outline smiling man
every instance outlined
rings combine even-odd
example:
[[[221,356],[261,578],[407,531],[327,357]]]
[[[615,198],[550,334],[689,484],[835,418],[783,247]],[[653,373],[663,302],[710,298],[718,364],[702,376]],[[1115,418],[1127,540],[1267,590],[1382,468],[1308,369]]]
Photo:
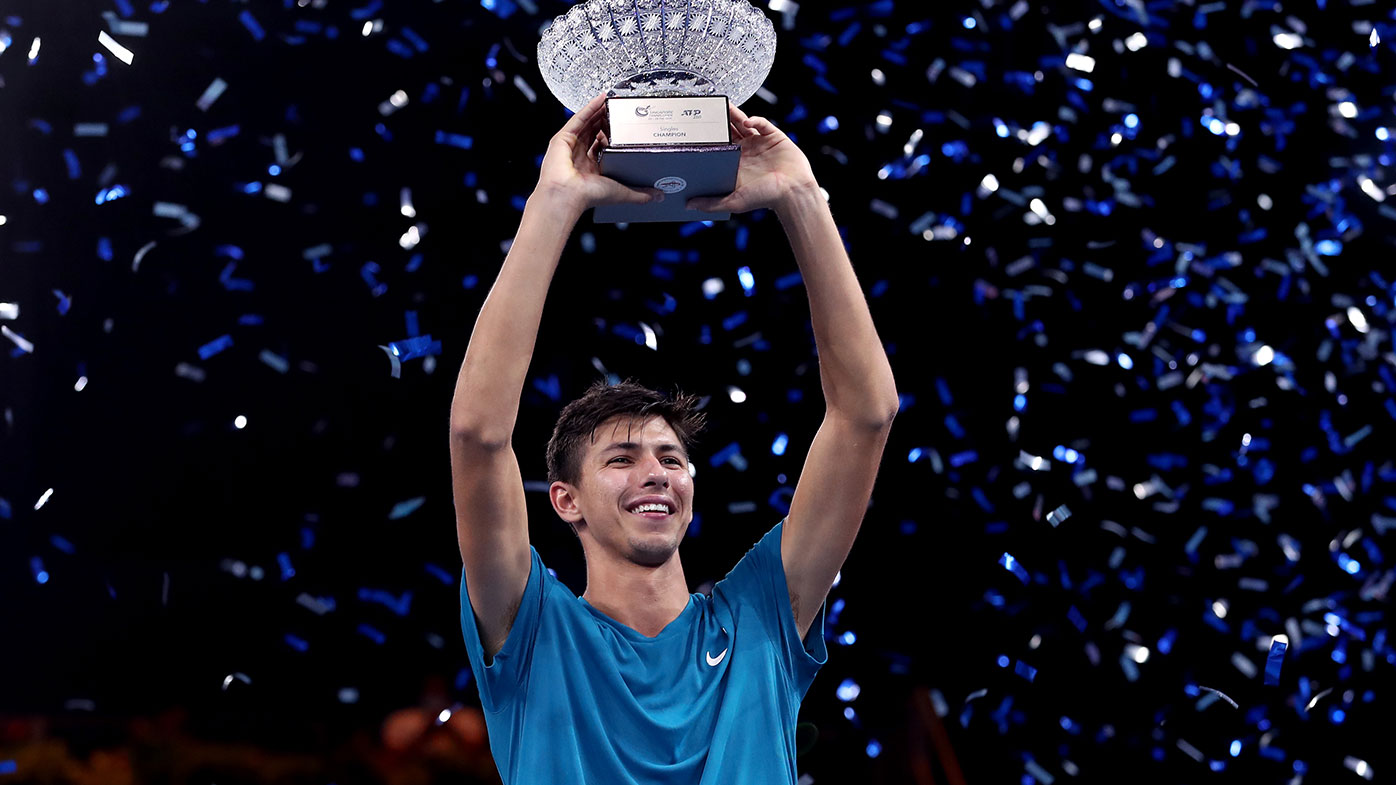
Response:
[[[690,395],[667,397],[634,383],[597,384],[562,410],[547,450],[551,505],[583,544],[587,589],[579,598],[551,574],[530,542],[522,479],[511,439],[549,285],[570,232],[585,210],[597,205],[663,198],[659,192],[632,189],[600,175],[595,154],[605,143],[601,94],[553,136],[514,242],[479,315],[459,374],[451,412],[451,461],[459,543],[463,561],[461,624],[496,763],[505,785],[710,785],[795,783],[795,726],[801,701],[827,655],[822,633],[824,601],[861,525],[898,402],[892,372],[836,226],[804,154],[770,122],[731,108],[731,132],[742,148],[736,189],[726,197],[690,200],[694,213],[773,209],[782,223],[807,289],[826,410],[805,460],[788,515],[760,538],[708,595],[689,592],[678,551],[694,513],[695,483],[688,456],[704,417]]]

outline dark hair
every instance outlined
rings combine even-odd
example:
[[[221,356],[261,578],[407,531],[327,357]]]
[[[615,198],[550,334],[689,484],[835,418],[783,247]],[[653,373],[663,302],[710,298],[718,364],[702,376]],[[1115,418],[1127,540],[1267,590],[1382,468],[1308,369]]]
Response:
[[[696,436],[706,426],[706,414],[699,410],[705,402],[692,395],[686,395],[676,390],[672,398],[628,380],[612,385],[600,380],[593,383],[583,396],[567,404],[561,412],[547,447],[546,457],[549,483],[559,481],[577,485],[581,474],[581,462],[587,445],[594,441],[596,428],[613,417],[629,415],[633,418],[663,417],[675,434],[686,454],[697,440]]]

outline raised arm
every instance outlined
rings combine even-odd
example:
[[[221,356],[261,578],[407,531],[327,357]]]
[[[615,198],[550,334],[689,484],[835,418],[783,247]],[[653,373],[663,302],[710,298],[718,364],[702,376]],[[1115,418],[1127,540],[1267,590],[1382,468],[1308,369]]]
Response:
[[[545,300],[563,248],[578,218],[587,208],[604,203],[649,201],[652,193],[629,188],[599,174],[595,162],[595,146],[604,143],[601,127],[603,96],[598,96],[552,137],[541,168],[538,186],[528,199],[518,232],[478,316],[457,380],[450,415],[450,451],[458,537],[467,587],[488,663],[505,644],[531,569],[525,500],[520,470],[511,445],[522,389],[532,357]]]
[[[827,413],[808,452],[782,532],[782,559],[797,629],[804,638],[852,546],[868,505],[879,464],[899,402],[892,371],[841,238],[806,158],[787,136],[763,117],[750,118],[733,106],[731,122],[740,130],[743,149],[736,190],[726,197],[690,200],[689,206],[699,210],[740,212],[765,207],[775,210],[787,234],[808,295]]]

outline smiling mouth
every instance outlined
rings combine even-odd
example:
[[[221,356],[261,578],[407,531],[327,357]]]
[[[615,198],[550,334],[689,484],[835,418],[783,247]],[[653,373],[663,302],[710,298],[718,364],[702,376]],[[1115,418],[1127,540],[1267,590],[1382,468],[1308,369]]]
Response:
[[[627,510],[630,514],[656,521],[661,521],[670,517],[675,514],[677,510],[673,512],[650,510],[641,511],[633,510]],[[638,505],[642,507],[647,505]]]

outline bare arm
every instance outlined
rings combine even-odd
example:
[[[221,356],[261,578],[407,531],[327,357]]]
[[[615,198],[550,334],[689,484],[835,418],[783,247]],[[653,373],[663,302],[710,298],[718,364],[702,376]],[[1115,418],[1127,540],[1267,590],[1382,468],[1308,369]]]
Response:
[[[455,387],[451,411],[451,430],[454,437],[466,437],[495,446],[508,444],[516,421],[522,389],[535,346],[546,296],[563,248],[579,216],[572,207],[556,198],[536,193],[529,198],[517,234],[495,282],[479,312]]]
[[[774,209],[784,227],[807,291],[826,407],[825,418],[811,444],[782,531],[781,553],[796,629],[805,637],[851,548],[863,520],[898,403],[892,371],[841,238],[806,157],[785,134],[764,118],[749,117],[733,106],[731,119],[743,149],[735,191],[726,197],[690,200],[689,206],[697,210],[742,212],[760,208]]]
[[[588,208],[600,203],[648,201],[651,195],[599,175],[594,156],[596,145],[604,143],[599,110],[603,104],[600,95],[553,136],[540,173],[539,184],[527,202],[518,231],[498,275],[478,315],[457,380],[450,415],[450,454],[458,539],[467,588],[487,666],[506,643],[529,578],[531,563],[525,497],[518,462],[511,445],[523,385],[532,357],[546,297],[562,251],[578,218]]]
[[[808,295],[826,410],[833,411],[852,421],[875,425],[889,423],[898,410],[898,397],[890,364],[877,334],[860,285],[825,200],[816,186],[795,190],[775,209],[787,234]]]
[[[456,385],[451,412],[451,433],[496,446],[508,443],[517,418],[519,399],[533,352],[547,292],[562,251],[577,220],[587,208],[603,203],[649,201],[651,192],[628,188],[600,175],[595,160],[595,148],[605,143],[602,95],[576,114],[551,140],[536,189],[529,198],[518,231],[497,278],[479,313]]]

